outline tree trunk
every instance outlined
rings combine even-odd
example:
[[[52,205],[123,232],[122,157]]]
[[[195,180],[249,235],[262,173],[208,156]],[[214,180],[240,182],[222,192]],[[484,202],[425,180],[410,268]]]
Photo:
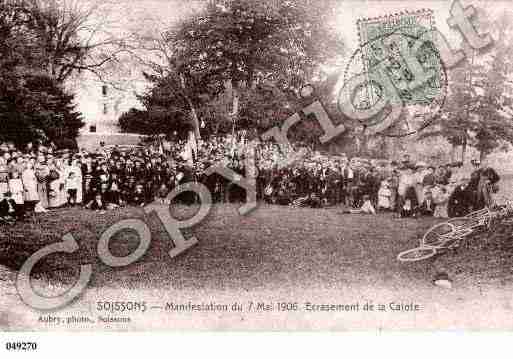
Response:
[[[480,153],[480,162],[483,163],[487,155],[486,154],[484,150],[481,150]]]
[[[190,108],[190,112],[191,116],[193,131],[195,134],[197,140],[201,139],[199,127],[199,121],[192,101],[187,94],[186,91],[185,76],[184,78],[183,74],[179,74],[182,88],[184,90],[183,92],[183,96],[185,99],[187,103]]]
[[[361,151],[363,155],[367,155],[369,151],[368,151],[369,149],[368,138],[366,134],[363,134],[362,136],[362,140]]]
[[[462,143],[462,148],[461,161],[464,165],[465,161],[466,154],[467,148],[467,140],[465,137]]]
[[[251,89],[255,89],[256,87],[256,82],[254,78],[254,67],[253,65],[249,65],[247,80],[247,87]]]
[[[234,86],[233,88],[232,95],[233,93],[232,104],[232,111],[231,115],[235,118],[238,114],[239,110],[239,93],[238,86]]]
[[[197,116],[197,114],[191,100],[188,98],[187,97],[187,101],[190,107],[192,121],[193,131],[195,135],[197,140],[201,138],[199,126],[199,120]]]
[[[236,131],[235,132],[236,127],[238,114],[239,110],[239,89],[240,85],[238,81],[232,78],[231,82],[232,92],[232,109],[230,114],[229,115],[232,119],[232,136],[234,136]]]
[[[390,149],[387,155],[388,155],[388,158],[393,158],[393,159],[397,158],[397,146],[395,138],[391,137],[390,137],[386,140],[389,141],[389,149]]]
[[[217,136],[219,131],[220,122],[218,121],[217,121],[215,126],[214,135]]]

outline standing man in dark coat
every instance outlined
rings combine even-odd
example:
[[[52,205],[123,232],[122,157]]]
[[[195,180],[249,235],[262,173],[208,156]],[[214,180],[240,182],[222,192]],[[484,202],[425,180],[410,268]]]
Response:
[[[487,182],[492,189],[498,190],[498,185],[496,184],[500,181],[500,177],[494,169],[490,167],[482,167],[480,161],[474,158],[471,162],[474,166],[474,170],[471,175],[470,180],[468,187],[468,190],[471,194],[472,206],[473,210],[478,210],[484,208],[486,205],[484,190],[483,182]]]
[[[449,217],[462,217],[466,215],[471,211],[472,207],[472,194],[469,190],[469,185],[468,187],[469,179],[464,179],[461,184],[456,187],[450,197],[448,203],[448,213]]]

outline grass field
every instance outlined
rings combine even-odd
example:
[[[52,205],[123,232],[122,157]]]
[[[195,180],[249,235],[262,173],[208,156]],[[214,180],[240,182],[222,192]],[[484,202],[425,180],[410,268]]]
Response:
[[[75,305],[82,311],[99,299],[145,298],[150,301],[170,296],[184,300],[208,298],[223,298],[228,301],[237,298],[332,298],[338,301],[364,297],[379,298],[389,297],[412,298],[425,301],[426,307],[436,302],[435,312],[425,312],[425,323],[417,317],[411,317],[399,327],[416,327],[422,322],[424,328],[445,326],[450,329],[467,320],[470,327],[481,328],[490,320],[484,312],[479,316],[467,317],[465,309],[475,311],[487,304],[491,295],[499,290],[497,307],[510,311],[513,307],[513,301],[508,294],[513,288],[513,229],[511,225],[498,227],[494,232],[469,239],[458,249],[427,260],[413,263],[401,263],[395,259],[398,253],[417,246],[419,238],[431,226],[440,221],[432,218],[414,219],[398,219],[387,213],[375,216],[342,214],[342,208],[316,209],[262,205],[248,216],[239,216],[236,205],[215,205],[207,218],[194,228],[184,230],[186,237],[197,236],[199,243],[176,258],[170,258],[168,252],[172,247],[167,235],[156,218],[145,214],[142,209],[126,208],[101,214],[81,209],[64,209],[39,216],[36,222],[21,223],[13,227],[2,227],[0,234],[0,269],[0,291],[9,293],[12,307],[18,309],[14,318],[27,316],[25,307],[17,298],[13,285],[14,273],[31,254],[46,245],[60,240],[65,233],[72,233],[81,248],[73,254],[54,254],[39,263],[33,274],[41,285],[59,289],[75,281],[80,264],[93,263],[94,272],[88,294]],[[124,268],[112,269],[100,262],[96,253],[97,240],[110,225],[127,218],[142,218],[151,228],[152,240],[149,250],[138,262]],[[175,317],[168,323],[160,316],[135,327],[135,329],[162,328],[217,328],[224,325],[228,328],[269,328],[269,323],[259,323],[257,318],[236,325],[223,323],[224,318],[208,317],[202,322],[191,321],[184,317]],[[118,256],[127,255],[138,246],[138,238],[132,231],[120,231],[111,241],[111,251]],[[366,324],[356,317],[350,322],[331,324],[333,328],[390,327],[391,317]],[[301,317],[295,319],[276,317],[283,322],[279,329],[326,327]],[[433,276],[440,271],[446,271],[453,282],[453,290],[448,292],[432,285]],[[173,216],[180,218],[191,217],[196,208],[173,205]],[[11,316],[8,327],[18,329],[39,327],[31,317],[19,321],[28,323],[16,325]],[[449,314],[440,311],[440,305],[449,310]],[[503,328],[501,322],[490,326]]]
[[[67,233],[73,233],[81,248],[73,254],[55,254],[40,262],[35,271],[37,276],[47,279],[61,281],[72,280],[79,264],[93,263],[95,270],[95,277],[92,286],[116,284],[132,287],[146,287],[168,285],[177,289],[200,288],[230,289],[243,287],[248,289],[288,285],[301,288],[320,283],[328,287],[340,287],[357,283],[384,285],[395,283],[429,283],[435,271],[445,270],[461,285],[473,285],[477,283],[506,284],[513,273],[512,247],[509,243],[510,237],[503,231],[472,239],[456,251],[418,263],[404,264],[396,261],[398,252],[417,246],[418,240],[428,228],[439,221],[431,218],[417,219],[398,219],[389,214],[374,216],[341,214],[341,210],[262,206],[247,217],[238,216],[235,205],[215,206],[205,221],[192,229],[184,231],[188,236],[195,235],[200,243],[175,259],[169,258],[168,251],[173,247],[167,235],[155,217],[146,215],[139,209],[125,209],[112,211],[102,215],[80,209],[68,209],[40,216],[40,223],[26,223],[11,227],[4,227],[0,239],[0,263],[16,270],[33,253],[44,245],[58,241]],[[152,230],[152,242],[149,250],[139,262],[145,266],[145,280],[138,276],[122,276],[124,269],[112,269],[102,264],[96,254],[96,245],[100,234],[119,219],[143,218]],[[134,232],[127,230],[118,233],[111,241],[111,251],[117,255],[126,255],[137,248],[138,238]],[[174,215],[183,218],[194,212],[193,208],[176,206]]]

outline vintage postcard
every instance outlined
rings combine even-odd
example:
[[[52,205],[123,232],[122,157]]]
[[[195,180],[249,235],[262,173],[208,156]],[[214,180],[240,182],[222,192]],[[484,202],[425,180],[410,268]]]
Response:
[[[513,323],[513,3],[506,1],[456,0],[433,1],[253,0],[6,0],[0,2],[0,328],[1,332],[264,331],[511,330]],[[37,343],[8,341],[6,351],[37,350]]]

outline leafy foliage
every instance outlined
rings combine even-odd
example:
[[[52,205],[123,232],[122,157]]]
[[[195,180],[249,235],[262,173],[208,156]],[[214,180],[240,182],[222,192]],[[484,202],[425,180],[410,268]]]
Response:
[[[78,131],[83,124],[79,113],[75,112],[74,97],[65,90],[63,84],[46,72],[41,65],[41,48],[39,43],[31,30],[32,13],[28,10],[24,1],[8,1],[0,3],[0,125],[2,129],[0,140],[8,140],[20,144],[37,140],[46,141],[52,141],[57,145],[64,144],[63,139],[73,139],[78,135]]]
[[[4,87],[0,101],[0,124],[2,128],[0,139],[22,144],[36,140],[53,142],[59,147],[70,144],[66,139],[76,139],[79,130],[83,125],[80,114],[74,111],[73,96],[66,93],[63,88],[50,77],[43,75],[30,75],[26,74],[15,86]]]
[[[172,48],[176,49],[175,59],[179,70],[209,78],[209,83],[230,80],[234,82],[245,81],[249,88],[257,78],[271,78],[282,85],[299,89],[306,79],[312,78],[319,64],[328,63],[342,54],[343,49],[341,40],[331,31],[326,28],[325,17],[329,5],[326,1],[320,6],[308,1],[267,1],[233,0],[209,5],[205,12],[184,21],[175,28],[167,32],[166,37]]]
[[[462,146],[463,157],[467,145],[472,145],[480,151],[482,159],[496,149],[504,147],[506,143],[513,143],[513,95],[510,79],[513,70],[511,59],[513,52],[513,47],[507,34],[510,26],[508,19],[510,15],[504,14],[495,21],[483,21],[483,28],[494,31],[496,40],[488,54],[478,54],[466,46],[467,58],[463,64],[450,70],[449,95],[444,113],[434,128],[422,135],[425,137],[442,136],[455,146]],[[480,19],[487,19],[486,14],[481,10]]]
[[[152,73],[145,76],[152,82],[151,89],[140,98],[146,110],[145,118],[152,123],[155,130],[161,130],[163,121],[167,121],[167,132],[187,129],[186,122],[194,124],[194,116],[198,115],[203,123],[202,134],[229,133],[234,127],[254,130],[260,132],[282,122],[298,110],[301,103],[298,93],[303,84],[310,82],[319,77],[323,66],[339,59],[343,50],[342,41],[328,28],[326,19],[333,7],[329,0],[318,4],[304,0],[292,2],[283,0],[271,1],[230,0],[210,2],[203,11],[182,21],[162,35],[162,41],[155,40],[166,62],[161,65],[151,64]],[[316,132],[306,128],[303,134],[311,137]]]

